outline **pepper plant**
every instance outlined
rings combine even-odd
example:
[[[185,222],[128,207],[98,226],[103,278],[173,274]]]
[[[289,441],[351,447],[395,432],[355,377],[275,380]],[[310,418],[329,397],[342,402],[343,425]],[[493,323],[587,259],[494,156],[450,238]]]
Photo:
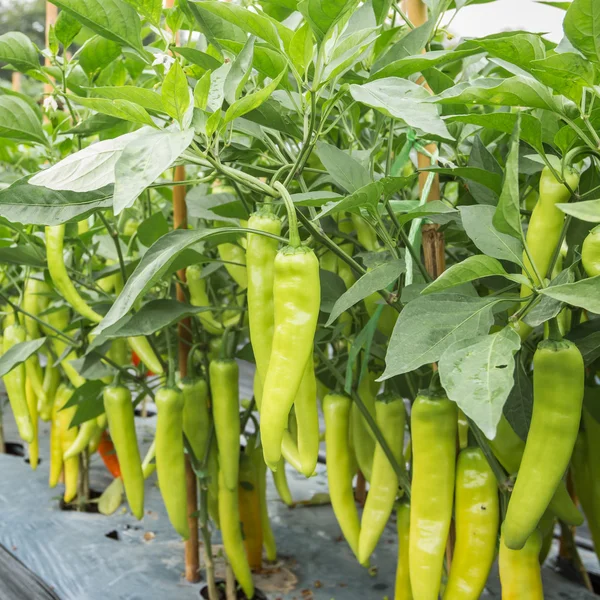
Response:
[[[282,501],[293,503],[285,477],[286,465],[310,478],[319,460],[319,400],[324,414],[331,505],[350,548],[362,566],[377,560],[376,543],[396,507],[399,536],[397,597],[434,598],[478,598],[487,579],[501,529],[500,574],[504,589],[520,598],[519,581],[527,580],[527,597],[542,598],[538,555],[547,553],[557,518],[575,565],[581,566],[569,526],[584,522],[565,485],[571,477],[598,552],[600,541],[600,388],[598,384],[600,291],[600,119],[598,87],[600,12],[593,0],[575,0],[566,7],[563,40],[555,45],[536,32],[514,31],[456,42],[441,25],[447,13],[478,1],[428,0],[426,22],[411,21],[412,9],[392,0],[263,0],[236,2],[180,0],[167,10],[159,0],[52,0],[61,9],[44,49],[17,31],[0,36],[0,58],[7,72],[21,72],[32,95],[0,86],[0,215],[4,351],[0,368],[21,436],[35,455],[38,418],[52,420],[51,486],[65,468],[66,501],[86,502],[86,461],[108,427],[116,446],[122,482],[107,489],[101,507],[117,507],[124,489],[134,515],[142,516],[143,482],[155,463],[169,519],[182,537],[190,536],[185,478],[186,454],[200,483],[199,524],[206,547],[219,527],[231,567],[247,597],[254,593],[250,567],[260,566],[263,545],[270,561],[277,553],[266,506],[265,477],[269,466]],[[157,398],[157,438],[142,465],[129,405]],[[254,398],[239,404],[235,358],[255,363]],[[370,484],[362,517],[352,493],[356,473],[358,500],[364,502],[364,480]],[[211,598],[216,592],[211,559],[207,566]],[[479,486],[469,487],[469,472],[479,473]],[[457,539],[447,539],[454,518]]]

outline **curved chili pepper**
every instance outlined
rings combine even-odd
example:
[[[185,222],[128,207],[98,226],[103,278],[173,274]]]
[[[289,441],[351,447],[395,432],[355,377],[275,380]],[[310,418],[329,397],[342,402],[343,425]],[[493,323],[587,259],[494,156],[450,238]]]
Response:
[[[57,389],[55,402],[52,408],[52,413],[50,435],[50,457],[49,480],[49,487],[54,488],[59,482],[63,467],[63,456],[61,442],[59,411],[59,406],[63,406],[71,395],[69,389],[66,385],[62,384]]]
[[[104,430],[101,434],[97,449],[102,459],[104,464],[107,469],[115,479],[121,477],[121,472],[119,462],[116,453],[115,447],[108,433]]]
[[[453,557],[448,581],[443,596],[444,600],[478,600],[483,592],[495,556],[499,519],[499,503],[496,479],[482,451],[478,448],[466,448],[460,452],[457,463],[456,472],[455,511],[456,538]]]
[[[184,398],[182,392],[177,388],[165,387],[156,392],[155,401],[157,407],[156,442],[156,463],[158,480],[162,497],[171,523],[175,530],[186,540],[189,536],[189,529],[186,500],[186,484],[185,461],[183,438],[183,420]]]
[[[438,598],[445,551],[452,515],[455,474],[457,424],[457,405],[444,397],[421,394],[415,399],[411,414],[411,424],[413,467],[411,495],[410,547],[409,554],[411,583],[414,597],[425,600]]]
[[[521,549],[537,525],[548,506],[568,466],[578,432],[581,416],[584,387],[584,365],[581,353],[574,344],[568,341],[545,340],[539,344],[534,356],[534,393],[533,414],[523,457],[502,529],[506,545],[512,549]]]
[[[96,421],[96,419],[91,419],[81,424],[77,436],[71,445],[64,454],[64,459],[72,458],[77,456],[87,449],[90,442],[94,436],[98,428]]]
[[[544,598],[539,558],[542,542],[542,537],[539,531],[534,531],[529,537],[522,549],[518,550],[509,549],[502,536],[500,541],[499,562],[499,571],[502,590],[502,600],[543,600]]]
[[[372,432],[357,405],[353,403],[351,409],[351,439],[355,457],[359,468],[367,481],[371,482],[373,464],[375,449],[375,440]],[[359,395],[372,417],[375,418],[375,395],[372,390],[371,382],[377,377],[368,371],[360,382],[357,391]]]
[[[128,503],[132,513],[136,518],[141,519],[144,513],[144,477],[142,471],[141,461],[135,428],[133,403],[129,389],[123,386],[106,386],[103,392],[103,400],[109,428],[119,463]]]
[[[38,399],[33,388],[31,381],[27,378],[25,389],[28,408],[32,423],[33,433],[33,439],[29,444],[28,448],[29,458],[29,462],[32,470],[36,470],[39,462],[39,449],[38,426]]]
[[[164,373],[164,369],[160,361],[147,339],[143,336],[137,336],[133,337],[128,337],[127,342],[132,350],[136,353],[139,358],[150,371],[156,375],[160,375]]]
[[[600,275],[600,227],[595,227],[586,237],[583,242],[581,253],[582,264],[588,276],[593,277]]]
[[[78,433],[78,427],[71,427],[71,423],[76,411],[76,406],[64,407],[73,394],[73,389],[67,387],[59,400],[57,397],[57,415],[60,439],[60,446],[63,457],[63,468],[65,489],[63,498],[65,503],[69,503],[77,496],[79,473],[79,459],[77,456],[72,458],[65,458],[65,454],[76,438]]]
[[[260,492],[257,468],[251,457],[252,451],[251,444],[255,443],[255,439],[249,438],[245,451],[240,454],[239,485],[238,489],[239,501],[239,518],[242,527],[245,550],[250,568],[254,570],[260,570],[262,566],[263,531],[261,520],[262,516]]]
[[[284,504],[289,507],[294,506],[294,501],[289,486],[285,469],[285,462],[282,457],[278,466],[277,470],[273,471],[272,474],[277,493]],[[264,459],[264,451],[263,453],[263,461]]]
[[[317,390],[312,353],[307,362],[294,402],[294,413],[296,418],[298,454],[301,468],[300,472],[307,477],[311,477],[314,473],[318,460],[319,446],[320,442],[319,421],[317,399]]]
[[[267,469],[266,464],[263,457],[262,448],[259,446],[251,449],[250,457],[254,464],[257,476],[257,481],[260,505],[260,518],[262,533],[262,540],[266,555],[268,561],[272,562],[277,559],[276,541],[272,530],[268,512],[267,489],[267,479],[266,481]]]
[[[385,528],[386,524],[393,509],[398,491],[398,479],[394,469],[381,446],[377,444],[374,455],[372,473],[369,491],[362,515],[358,556],[360,564],[365,564],[374,550]],[[390,448],[396,460],[401,464],[404,442],[404,435],[406,416],[403,400],[397,396],[384,397],[375,403],[376,421],[379,428]]]
[[[202,269],[200,265],[191,265],[186,268],[186,281],[188,288],[191,305],[199,307],[209,307],[211,303],[206,290],[206,279],[202,277]],[[197,314],[198,318],[207,332],[213,335],[221,335],[224,330],[223,325],[214,317],[213,312],[208,309]]]
[[[410,519],[410,506],[405,502],[398,504],[396,511],[397,519],[398,553],[395,583],[395,594],[394,598],[397,600],[413,600],[412,589],[410,580],[409,559]]]
[[[358,557],[360,523],[357,509],[354,500],[352,484],[352,474],[350,470],[350,451],[348,442],[349,434],[351,399],[347,396],[336,394],[328,394],[323,401],[323,409],[325,420],[325,435],[328,467],[327,474],[331,501],[334,513],[344,536],[354,554]]]
[[[59,369],[53,366],[49,360],[45,368],[42,386],[44,392],[43,396],[39,399],[38,406],[40,417],[43,421],[51,421],[52,407],[54,403],[57,389],[60,383],[61,375]]]

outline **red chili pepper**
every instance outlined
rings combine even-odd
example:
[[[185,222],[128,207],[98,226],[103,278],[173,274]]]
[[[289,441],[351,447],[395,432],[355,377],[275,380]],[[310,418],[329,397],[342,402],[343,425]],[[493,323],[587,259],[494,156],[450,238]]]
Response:
[[[113,442],[112,442],[109,434],[105,431],[102,435],[100,443],[98,447],[98,451],[108,471],[116,478],[120,477],[121,475],[120,467]]]

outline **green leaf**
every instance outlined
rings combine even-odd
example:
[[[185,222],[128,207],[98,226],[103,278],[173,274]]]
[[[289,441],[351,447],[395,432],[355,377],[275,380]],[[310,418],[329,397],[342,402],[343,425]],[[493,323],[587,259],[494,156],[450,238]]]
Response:
[[[523,266],[522,258],[523,248],[521,241],[513,237],[498,231],[493,224],[493,216],[496,208],[488,205],[474,205],[472,206],[463,206],[459,208],[466,233],[480,251],[487,255],[500,260],[507,260],[517,264]]]
[[[324,191],[307,192],[305,193],[291,194],[291,198],[294,203],[303,206],[320,206],[332,200],[338,200],[342,198],[340,194],[323,190]]]
[[[165,78],[162,88],[161,93],[164,109],[169,115],[181,124],[187,109],[190,103],[190,89],[188,85],[187,78],[182,68],[178,62],[175,62],[170,69]]]
[[[578,104],[581,102],[584,88],[593,88],[595,79],[595,71],[593,65],[579,54],[574,53],[553,54],[542,60],[533,61],[530,66],[532,74],[541,82],[559,93],[564,95]]]
[[[401,120],[408,125],[426,134],[437,136],[445,140],[454,140],[453,136],[449,133],[440,115],[440,111],[432,105],[423,101],[431,96],[425,88],[410,81],[394,77],[388,77],[360,85],[354,84],[350,86],[350,93],[355,100],[378,110],[384,114]]]
[[[597,64],[600,62],[600,36],[598,32],[600,31],[600,5],[594,0],[574,0],[568,10],[565,17],[563,25],[564,31],[572,45],[589,59]]]
[[[46,268],[46,261],[40,257],[40,253],[34,251],[33,247],[30,245],[20,245],[22,244],[9,247],[0,247],[0,264],[7,264],[18,265],[19,267],[28,266],[36,268]]]
[[[148,132],[149,128],[143,128],[137,131],[115,138],[95,143],[80,151],[70,155],[58,163],[47,169],[36,174],[29,180],[30,184],[56,190],[68,190],[78,192],[84,192],[100,189],[115,182],[115,164],[126,146],[139,136]]]
[[[60,11],[55,26],[55,34],[57,38],[63,45],[66,49],[71,44],[80,31],[82,27],[81,23],[70,13],[66,11]]]
[[[282,71],[272,82],[259,91],[246,95],[230,105],[225,114],[223,123],[227,124],[235,119],[244,115],[255,109],[268,99],[271,94],[276,90],[280,82],[286,71]]]
[[[154,25],[159,26],[162,12],[162,0],[125,0]]]
[[[99,380],[95,379],[86,382],[81,386],[76,388],[64,408],[68,408],[74,406],[78,406],[69,427],[75,427],[85,422],[95,418],[104,413],[104,407],[101,395],[106,384]]]
[[[291,60],[300,75],[304,74],[313,57],[314,45],[313,35],[308,22],[304,22],[294,34],[290,43],[289,51]]]
[[[94,96],[111,100],[125,100],[138,105],[147,110],[164,113],[165,109],[160,95],[152,90],[130,85],[114,87],[98,87],[90,88],[90,94]]]
[[[542,128],[540,120],[529,114],[523,113],[492,112],[483,114],[453,115],[446,118],[446,123],[453,123],[457,122],[473,124],[484,128],[493,129],[507,133],[512,133],[518,116],[520,113],[521,121],[521,139],[533,147],[542,157],[545,153],[542,141]]]
[[[81,121],[75,126],[65,131],[64,134],[74,134],[78,135],[82,138],[105,132],[119,125],[124,125],[125,121],[111,116],[97,113]]]
[[[493,298],[482,298],[451,293],[419,297],[408,303],[400,314],[391,337],[386,356],[386,368],[381,378],[383,380],[404,373],[412,371],[425,364],[436,362],[453,343],[486,334],[493,323],[493,308],[499,301]]]
[[[165,130],[152,130],[136,138],[127,145],[115,164],[115,183],[113,204],[115,214],[119,214],[126,208],[132,206],[138,196],[166,170],[181,154],[191,143],[194,133],[194,129],[188,129],[183,131],[167,129]]]
[[[592,320],[581,323],[574,327],[565,337],[575,343],[581,352],[586,366],[590,365],[600,357],[600,319],[592,319]]]
[[[207,108],[214,112],[220,111],[224,100],[224,88],[227,76],[231,68],[231,62],[227,62],[211,73],[210,80],[210,86],[207,101]]]
[[[54,5],[73,14],[76,19],[100,35],[108,39],[133,48],[139,51],[143,50],[141,35],[141,23],[138,15],[132,7],[121,0],[51,0]]]
[[[293,33],[290,29],[264,15],[252,12],[240,6],[222,2],[204,1],[196,1],[192,2],[199,7],[220,17],[226,21],[236,26],[242,30],[263,40],[278,50],[288,48],[292,37]]]
[[[112,188],[106,188],[102,190],[79,193],[67,191],[57,191],[42,187],[28,184],[28,176],[15,182],[8,187],[0,191],[0,215],[12,222],[34,225],[55,225],[83,219],[97,210],[112,207]]]
[[[545,58],[545,46],[540,34],[522,32],[495,34],[486,38],[476,39],[466,44],[475,44],[479,46],[492,56],[529,70],[530,62]]]
[[[156,127],[152,119],[145,109],[137,104],[127,100],[110,100],[102,98],[88,98],[69,95],[70,99],[80,105],[95,111],[124,120],[151,126]]]
[[[402,214],[398,214],[397,219],[400,224],[403,225],[415,219],[419,219],[425,217],[439,223],[444,222],[448,222],[459,217],[458,211],[442,201],[437,200],[433,200],[421,205],[419,204]],[[391,201],[390,203],[395,214],[397,211],[396,207],[403,201]]]
[[[326,326],[330,326],[341,314],[365,298],[378,291],[386,288],[398,278],[405,270],[405,265],[403,260],[395,260],[390,262],[384,263],[363,275],[337,300],[330,314]]]
[[[427,286],[420,294],[424,295],[435,293],[482,278],[493,276],[501,276],[518,283],[530,284],[529,280],[521,275],[515,275],[507,273],[501,263],[494,258],[484,255],[474,255],[467,258],[461,262],[453,265],[446,270],[434,281]]]
[[[330,313],[338,299],[346,292],[346,287],[344,282],[338,274],[320,268],[319,274],[320,278],[321,299],[320,310],[325,313]]]
[[[600,314],[600,276],[596,276],[571,283],[544,288],[539,290],[540,294],[556,299],[571,305],[583,308],[593,313]]]
[[[8,32],[0,36],[0,62],[5,62],[22,72],[39,69],[40,65],[38,52],[35,46],[27,36],[19,32]]]
[[[0,358],[0,377],[4,377],[8,373],[15,367],[24,362],[44,345],[47,338],[43,337],[37,339],[23,342],[16,344],[7,350]]]
[[[514,376],[514,386],[510,392],[503,409],[504,415],[513,429],[522,440],[526,440],[531,420],[533,405],[533,388],[531,380],[527,374],[521,361],[517,360],[515,365]]]
[[[122,49],[118,43],[104,38],[100,36],[95,36],[85,43],[79,54],[79,64],[87,75],[91,77],[112,63],[115,59],[121,55]]]
[[[207,71],[201,78],[197,83],[194,89],[194,103],[195,107],[205,111],[206,110],[209,96],[211,81],[211,71]]]
[[[250,36],[247,42],[242,48],[234,60],[225,80],[224,87],[224,97],[228,104],[232,104],[239,99],[251,73],[252,67],[254,48],[255,36]]]
[[[122,291],[102,321],[93,332],[99,334],[115,323],[132,309],[137,299],[145,294],[168,271],[170,266],[181,253],[190,246],[210,237],[216,237],[225,233],[237,233],[244,230],[238,228],[221,228],[217,229],[210,229],[188,230],[178,229],[170,232],[159,239],[144,255],[125,285]]]
[[[515,124],[514,130],[512,134],[509,146],[509,152],[506,161],[504,182],[498,205],[496,208],[493,219],[493,225],[497,230],[520,240],[522,239],[520,208],[519,183],[519,151],[520,129],[520,119],[518,118]]]
[[[180,47],[180,46],[171,45],[170,49],[174,52],[178,53],[191,63],[196,65],[206,70],[214,70],[218,68],[222,65],[222,62],[210,55],[197,49],[184,46]]]
[[[487,188],[499,196],[502,190],[502,177],[500,174],[475,167],[469,166],[464,167],[427,167],[421,170],[428,172],[434,172],[443,175],[449,175],[453,177],[458,177],[470,182],[474,182]]]
[[[547,110],[563,115],[567,110],[567,101],[560,97],[554,96],[548,88],[534,79],[519,75],[507,79],[489,78],[480,78],[473,81],[460,83],[427,101],[443,104],[477,104],[495,106],[522,106]]]
[[[580,220],[584,221],[597,223],[600,222],[600,199],[596,199],[594,200],[583,201],[579,202],[566,204],[567,203],[558,203],[556,206],[565,213],[571,215]]]
[[[544,295],[535,306],[528,312],[524,318],[525,323],[532,327],[536,327],[545,322],[558,315],[562,308],[562,302],[553,298]],[[550,284],[552,286],[561,285],[567,283],[572,283],[574,280],[574,275],[572,269],[568,269],[561,272]],[[531,285],[529,282],[528,287]]]
[[[473,420],[489,439],[495,438],[497,425],[502,415],[504,405],[514,384],[513,376],[515,363],[514,356],[522,344],[519,335],[510,327],[506,327],[499,332],[482,337],[477,337],[456,342],[446,349],[438,363],[440,377],[449,399],[453,400],[468,417]]]
[[[262,74],[272,79],[276,78],[287,66],[287,62],[280,52],[265,45],[256,45],[255,43],[252,63],[252,67]],[[237,54],[242,50],[244,44],[233,41],[221,40],[222,46]],[[285,79],[281,83],[284,87],[287,82]]]
[[[46,146],[47,141],[42,128],[42,124],[38,114],[33,110],[29,104],[17,96],[7,95],[2,95],[0,98],[0,138],[4,138],[18,141],[39,143]]]
[[[189,190],[186,196],[186,202],[188,209],[188,215],[195,217],[216,220],[220,218],[231,219],[243,219],[247,218],[247,212],[239,198],[234,194],[223,192],[206,194],[203,187],[199,186]]]
[[[332,145],[319,141],[316,145],[316,153],[331,177],[338,186],[350,193],[354,192],[372,182],[369,172],[364,166],[346,152]]]
[[[317,39],[321,40],[332,26],[337,22],[343,18],[346,14],[355,9],[358,4],[358,0],[301,0],[298,4],[298,9],[304,16],[311,27]]]

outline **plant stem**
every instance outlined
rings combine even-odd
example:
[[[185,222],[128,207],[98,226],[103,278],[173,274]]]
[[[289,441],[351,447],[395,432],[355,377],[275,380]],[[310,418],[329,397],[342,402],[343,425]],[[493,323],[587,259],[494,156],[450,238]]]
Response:
[[[114,243],[118,257],[121,275],[123,280],[123,285],[127,280],[127,275],[123,256],[118,235],[118,231],[111,226],[106,218],[100,210],[98,214]]]
[[[300,238],[298,228],[298,222],[296,214],[296,210],[292,200],[288,192],[280,182],[275,182],[274,187],[280,193],[285,205],[288,216],[288,225],[289,245],[295,248],[300,247]]]

